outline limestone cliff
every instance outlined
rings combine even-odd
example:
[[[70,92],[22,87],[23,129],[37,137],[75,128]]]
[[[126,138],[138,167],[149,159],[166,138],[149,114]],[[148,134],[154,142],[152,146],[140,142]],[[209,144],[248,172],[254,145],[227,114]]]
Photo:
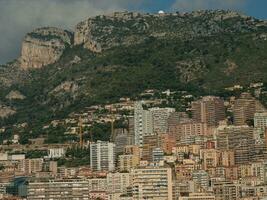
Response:
[[[48,27],[50,28],[43,28],[37,29],[32,32],[27,34],[24,39],[22,45],[21,56],[19,59],[20,65],[23,69],[40,68],[43,66],[56,62],[61,56],[66,48],[72,44],[72,33],[58,28],[54,28]]]
[[[6,118],[10,116],[15,114],[16,112],[17,111],[12,108],[4,105],[3,105],[0,104],[0,120],[2,118]]]
[[[210,36],[222,32],[246,31],[250,28],[256,28],[252,26],[255,21],[253,19],[232,11],[227,11],[220,10],[216,11],[198,11],[190,13],[177,13],[155,14],[143,14],[131,12],[116,12],[110,15],[103,15],[89,18],[81,22],[76,26],[74,40],[74,45],[80,45],[94,52],[101,52],[104,50],[123,45],[127,46],[140,43],[150,37],[157,38],[174,38],[184,40],[189,40],[201,36]],[[224,22],[229,23],[227,26],[224,26]],[[242,18],[243,24],[237,22],[241,20]],[[194,20],[194,26],[190,25]],[[233,25],[229,27],[232,22]]]

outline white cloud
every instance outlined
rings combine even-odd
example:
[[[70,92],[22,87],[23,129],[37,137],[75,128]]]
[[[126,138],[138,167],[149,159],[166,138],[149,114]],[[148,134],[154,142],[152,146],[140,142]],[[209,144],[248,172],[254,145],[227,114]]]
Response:
[[[0,34],[1,32],[0,41],[0,63],[7,62],[19,56],[21,41],[26,33],[37,27],[48,26],[54,26],[71,29],[80,21],[90,16],[106,13],[110,13],[114,11],[123,10],[127,9],[132,2],[139,3],[143,2],[140,0],[132,1],[134,0],[0,0]]]

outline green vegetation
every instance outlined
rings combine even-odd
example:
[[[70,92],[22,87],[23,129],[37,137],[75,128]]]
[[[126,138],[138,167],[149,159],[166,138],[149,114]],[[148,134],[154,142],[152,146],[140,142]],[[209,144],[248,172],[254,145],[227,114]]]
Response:
[[[3,164],[0,164],[0,171],[5,169],[5,168]]]
[[[27,143],[28,139],[37,137],[42,134],[47,136],[46,144],[76,140],[73,136],[64,135],[64,129],[58,130],[54,129],[42,130],[42,126],[53,119],[59,119],[65,117],[70,113],[79,111],[89,105],[108,103],[117,101],[121,97],[135,97],[141,92],[148,89],[187,91],[195,96],[211,94],[218,94],[222,96],[227,96],[231,94],[223,89],[237,84],[246,85],[253,82],[266,82],[267,78],[267,40],[263,38],[267,33],[267,26],[256,26],[259,21],[238,16],[224,20],[219,17],[227,11],[207,12],[199,16],[192,14],[181,16],[170,15],[163,18],[150,15],[140,15],[136,19],[132,17],[128,20],[110,20],[106,17],[100,18],[95,18],[97,40],[106,45],[113,42],[112,47],[98,54],[92,53],[81,46],[69,47],[58,62],[38,70],[31,70],[30,77],[21,84],[14,84],[8,89],[1,91],[1,101],[5,104],[16,108],[17,114],[7,119],[0,121],[0,125],[10,125],[27,121],[30,129],[24,133],[22,139],[23,143]],[[94,124],[93,128],[94,140],[100,139],[105,140],[109,138],[110,129],[109,125]],[[51,92],[58,86],[66,81],[73,82],[78,85],[78,90],[74,92]],[[11,89],[21,91],[27,98],[20,101],[8,101],[4,97]],[[183,105],[187,102],[182,102],[177,95],[177,99],[171,99],[165,104],[176,107],[178,111],[185,111]],[[69,64],[78,55],[82,61],[76,64]],[[261,99],[266,102],[267,97],[262,95]],[[114,27],[110,32],[106,30],[113,26]]]
[[[68,167],[74,167],[81,166],[85,166],[90,164],[90,150],[91,149],[87,148],[74,147],[72,148],[67,149],[65,158],[60,159],[58,160],[58,164],[59,166],[64,165]]]
[[[27,151],[25,155],[25,157],[30,159],[37,158],[43,158],[43,157],[48,155],[47,151],[37,150],[29,150],[31,151]]]
[[[65,134],[66,129],[63,127],[59,126],[57,127],[49,127],[49,128],[45,130],[46,138],[45,143],[49,144],[56,143],[63,143],[71,141],[77,141],[77,136],[75,135],[71,135]]]
[[[60,41],[62,40],[60,36],[50,34],[46,35],[38,34],[40,33],[30,32],[32,33],[28,33],[28,35],[34,38],[46,41],[56,40],[60,40]]]

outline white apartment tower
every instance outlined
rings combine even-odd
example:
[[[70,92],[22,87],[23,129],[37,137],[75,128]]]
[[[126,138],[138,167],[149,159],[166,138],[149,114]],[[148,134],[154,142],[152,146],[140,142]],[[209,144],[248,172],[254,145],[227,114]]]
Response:
[[[149,111],[143,109],[142,104],[141,102],[136,102],[134,106],[134,125],[135,141],[135,145],[143,146],[143,137],[148,135],[152,135],[153,133],[153,122],[152,113]]]
[[[91,168],[95,171],[113,171],[115,168],[115,144],[110,142],[104,141],[96,141],[98,142],[91,143],[90,146],[90,162]]]

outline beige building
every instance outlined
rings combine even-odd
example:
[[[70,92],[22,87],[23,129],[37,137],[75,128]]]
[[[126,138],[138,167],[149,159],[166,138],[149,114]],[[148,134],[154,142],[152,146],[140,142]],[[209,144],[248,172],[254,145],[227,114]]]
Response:
[[[140,160],[139,156],[134,155],[130,154],[128,155],[120,155],[119,157],[118,164],[119,162],[118,166],[120,171],[128,171],[128,172],[132,169],[137,167],[139,164]]]
[[[181,197],[179,197],[179,200],[215,200],[215,196],[213,194],[203,193],[190,193],[189,196]]]
[[[254,114],[257,112],[263,112],[264,110],[263,106],[253,97],[248,93],[242,93],[239,99],[235,100],[235,101],[233,109],[234,119],[234,123],[236,126],[245,125],[247,124],[247,122],[254,119]]]
[[[85,200],[89,200],[89,198],[88,181],[84,180],[76,179],[73,179],[69,180],[60,180],[56,181],[56,180],[47,181],[41,182],[43,181],[30,182],[28,186],[28,194],[27,199],[30,200],[63,200],[70,199]]]
[[[238,164],[244,164],[250,162],[254,155],[255,141],[253,137],[253,128],[248,126],[223,126],[217,128],[217,148],[221,150],[232,150],[234,151],[235,163]]]
[[[140,157],[141,153],[141,151],[139,147],[135,145],[127,145],[124,149],[124,154],[130,154]]]
[[[25,173],[26,174],[31,174],[33,173],[42,171],[43,163],[43,159],[39,158],[35,159],[29,159],[21,160],[19,161],[18,170]]]
[[[212,129],[208,127],[208,124],[206,123],[199,122],[195,122],[191,120],[188,120],[190,121],[180,123],[175,126],[170,127],[168,131],[170,135],[174,135],[176,136],[176,140],[178,143],[181,139],[182,138],[190,136],[207,135],[211,134],[212,133]]]
[[[153,160],[152,156],[153,150],[154,149],[160,146],[161,142],[161,138],[157,135],[153,135],[149,136],[145,136],[143,140],[142,158],[142,160],[146,160],[150,162],[154,161]]]
[[[173,200],[174,198],[174,192],[173,190],[174,186],[172,174],[172,170],[171,168],[151,166],[151,167],[140,168],[138,169],[134,169],[132,173],[133,179],[133,200],[149,199],[152,200]]]
[[[210,168],[214,168],[218,166],[219,166],[220,160],[220,151],[215,149],[204,149],[200,150],[201,154],[200,152],[201,157],[199,157],[203,159],[203,169],[206,170]]]
[[[192,106],[192,112],[194,121],[203,123],[207,123],[208,126],[215,126],[219,124],[219,120],[220,121],[225,119],[225,111],[224,102],[221,98],[213,96],[206,96],[201,99],[197,101],[192,102],[191,108]]]
[[[218,183],[214,183],[213,188],[214,193],[216,198],[216,200],[238,200],[240,197],[240,186],[236,184],[234,184],[230,182],[216,182]]]
[[[265,129],[267,126],[267,112],[262,112],[264,113],[255,113],[254,116],[254,126],[255,128],[259,128],[263,130],[265,130]]]
[[[118,172],[114,173],[108,173],[107,176],[107,192],[110,194],[115,194],[115,193],[119,194],[123,194],[127,192],[127,187],[129,187],[132,183],[132,181],[130,173],[121,173]]]
[[[220,157],[220,165],[226,167],[234,166],[235,164],[235,160],[234,151],[228,150],[223,150],[222,152],[221,150]]]

